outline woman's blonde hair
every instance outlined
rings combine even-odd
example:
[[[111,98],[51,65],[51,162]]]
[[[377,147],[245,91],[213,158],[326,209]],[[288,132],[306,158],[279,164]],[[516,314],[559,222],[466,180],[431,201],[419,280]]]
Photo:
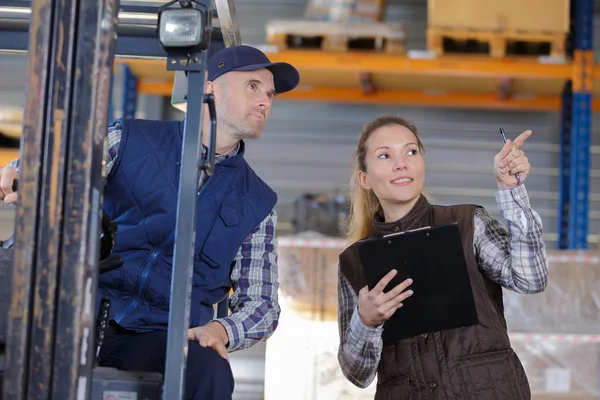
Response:
[[[383,127],[397,125],[405,127],[415,135],[420,152],[423,156],[425,153],[425,148],[421,141],[416,127],[408,121],[400,117],[386,115],[378,118],[365,125],[359,136],[356,151],[356,162],[353,175],[351,179],[350,186],[351,203],[347,229],[347,237],[350,244],[369,236],[372,235],[374,227],[373,218],[376,213],[382,211],[380,203],[373,191],[364,189],[360,184],[358,180],[358,175],[359,171],[366,172],[366,142],[372,133]],[[429,199],[431,198],[424,189],[422,194]]]

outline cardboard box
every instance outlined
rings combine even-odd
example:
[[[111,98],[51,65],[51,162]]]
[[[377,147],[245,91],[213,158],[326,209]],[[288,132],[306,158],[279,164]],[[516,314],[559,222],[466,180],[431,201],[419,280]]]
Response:
[[[280,288],[281,295],[288,300],[292,309],[310,319],[321,320],[337,321],[337,293],[339,258],[339,254],[343,251],[345,244],[343,240],[318,236],[299,235],[295,236],[279,237],[277,242]]]
[[[565,33],[569,32],[570,10],[570,0],[433,0],[428,0],[428,27],[467,29],[492,30],[512,30],[523,31]]]
[[[309,0],[306,7],[304,18],[310,20],[347,22],[379,22],[383,20],[385,5],[385,0]]]

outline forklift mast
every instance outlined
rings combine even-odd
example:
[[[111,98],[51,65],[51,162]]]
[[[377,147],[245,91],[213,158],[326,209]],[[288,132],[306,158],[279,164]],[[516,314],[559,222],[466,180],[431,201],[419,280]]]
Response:
[[[233,0],[215,0],[216,11],[212,0],[172,1],[164,6],[206,9],[205,28],[208,40],[204,48],[185,54],[160,45],[157,26],[148,29],[148,21],[125,32],[119,14],[122,9],[133,6],[137,12],[160,12],[155,3],[112,0],[8,0],[16,7],[30,5],[27,31],[17,19],[0,29],[0,36],[13,39],[0,41],[0,52],[27,51],[28,61],[25,108],[21,145],[21,158],[11,293],[2,398],[6,400],[64,400],[105,399],[108,393],[131,393],[131,398],[163,399],[174,400],[183,398],[189,319],[192,255],[194,249],[196,200],[202,174],[210,175],[213,168],[216,119],[213,97],[204,95],[206,62],[213,50],[240,43]],[[96,367],[96,292],[100,251],[99,247],[105,179],[103,166],[107,150],[106,141],[114,57],[165,58],[165,68],[176,71],[172,105],[186,103],[187,113],[182,150],[168,333],[167,356],[164,378],[104,369]],[[208,104],[212,124],[207,159],[200,158],[203,102]],[[145,32],[136,46],[135,32]],[[148,385],[154,382],[156,391],[148,391]]]

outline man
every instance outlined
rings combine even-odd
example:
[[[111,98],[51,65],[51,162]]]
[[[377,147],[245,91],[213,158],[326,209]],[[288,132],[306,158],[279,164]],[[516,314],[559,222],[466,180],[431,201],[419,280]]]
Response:
[[[274,247],[275,212],[276,194],[256,175],[243,158],[246,139],[258,139],[269,115],[272,102],[277,94],[293,90],[299,83],[299,73],[288,63],[271,63],[260,50],[247,46],[224,48],[209,59],[206,92],[214,94],[217,114],[216,168],[199,192],[190,319],[186,393],[188,399],[230,399],[233,391],[233,377],[226,353],[249,347],[269,337],[276,328],[280,311],[277,296],[277,257]],[[119,120],[108,129],[109,155],[106,163],[107,181],[104,197],[104,212],[118,224],[115,252],[123,258],[125,266],[100,276],[98,300],[107,296],[111,301],[111,324],[101,352],[100,364],[126,370],[164,371],[179,171],[184,121]],[[17,200],[11,188],[19,164],[16,160],[0,172],[0,199],[10,203]],[[225,298],[232,287],[234,291],[230,302],[231,316],[213,320],[213,305]],[[209,119],[204,119],[206,133]]]

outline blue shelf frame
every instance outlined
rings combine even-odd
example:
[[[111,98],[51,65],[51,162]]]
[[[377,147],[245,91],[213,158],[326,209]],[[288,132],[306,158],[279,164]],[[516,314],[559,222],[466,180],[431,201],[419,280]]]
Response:
[[[561,122],[560,141],[559,164],[559,193],[558,216],[558,239],[557,248],[566,250],[569,246],[568,242],[570,221],[569,219],[570,211],[570,168],[571,154],[570,150],[572,122],[573,100],[572,81],[568,80],[565,84],[562,94],[561,105]]]
[[[122,70],[123,87],[122,98],[122,114],[123,118],[130,119],[135,118],[136,109],[137,107],[138,83],[138,79],[127,64],[121,64],[120,67]]]
[[[131,69],[127,64],[120,64],[119,66],[122,79],[122,97],[120,117],[130,119],[135,118],[137,108],[138,88],[138,79]],[[110,124],[114,119],[114,107],[115,109],[114,100],[115,92],[114,87],[115,83],[114,74],[111,74],[111,84],[109,112],[108,119]]]
[[[559,204],[558,249],[587,249],[590,176],[590,153],[592,118],[592,94],[594,57],[593,52],[593,30],[594,0],[572,0],[571,9],[571,25],[573,45],[573,59],[575,66],[572,80],[565,85],[562,98],[561,129],[561,146],[559,168]]]

